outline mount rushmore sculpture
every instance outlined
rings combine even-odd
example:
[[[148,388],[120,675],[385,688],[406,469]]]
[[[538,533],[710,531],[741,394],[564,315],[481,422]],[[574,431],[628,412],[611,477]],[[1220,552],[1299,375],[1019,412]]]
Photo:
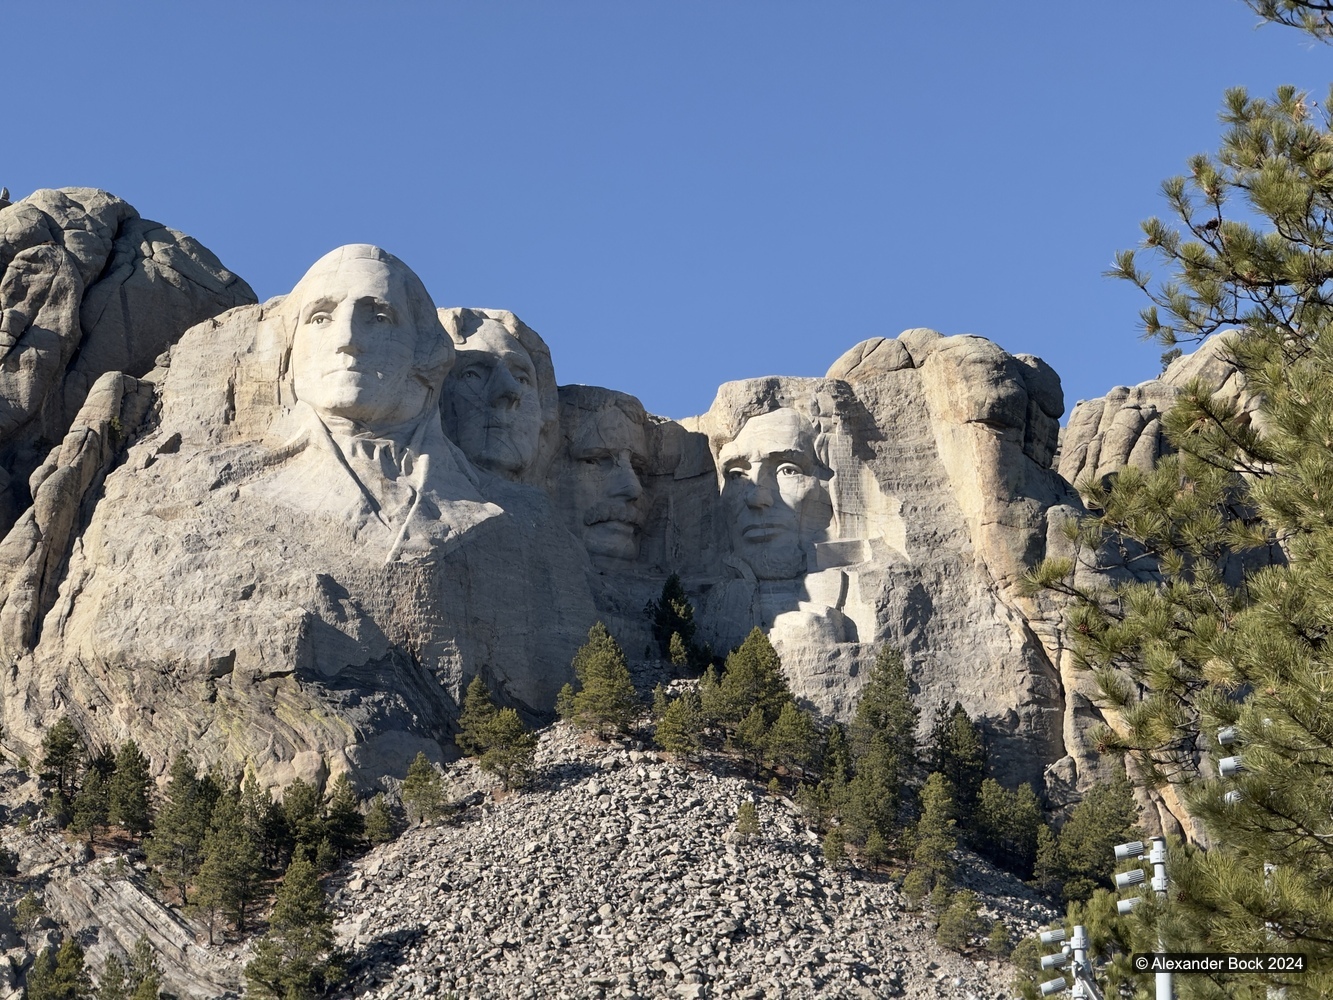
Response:
[[[1058,525],[1079,511],[1076,494],[1054,469],[1063,401],[1058,376],[1036,357],[1010,355],[985,339],[915,330],[854,345],[821,379],[769,376],[724,384],[706,414],[678,422],[649,414],[632,395],[590,386],[558,386],[550,351],[537,333],[507,311],[435,307],[423,281],[390,252],[352,244],[320,258],[289,294],[263,303],[231,299],[219,264],[206,318],[172,306],[181,322],[154,361],[132,366],[121,351],[40,434],[10,428],[2,444],[49,451],[8,465],[16,513],[0,548],[0,695],[9,741],[31,749],[54,718],[67,713],[95,743],[135,738],[158,763],[185,744],[203,761],[252,770],[271,785],[347,772],[364,785],[403,771],[415,752],[448,753],[462,692],[475,675],[532,721],[549,718],[576,649],[598,619],[616,635],[642,678],[663,670],[643,607],[675,572],[695,604],[700,640],[722,654],[758,625],[772,637],[795,695],[828,717],[846,718],[880,646],[901,648],[923,707],[957,699],[985,725],[1003,779],[1040,781],[1077,767],[1079,713],[1088,710],[1059,637],[1058,613],[1020,592],[1021,576],[1063,538]],[[3,249],[8,371],[51,368],[48,383],[73,377],[41,354],[50,335],[12,300],[17,255]],[[0,240],[16,229],[13,217],[54,192],[0,210]],[[81,216],[72,211],[48,226],[72,231]]]

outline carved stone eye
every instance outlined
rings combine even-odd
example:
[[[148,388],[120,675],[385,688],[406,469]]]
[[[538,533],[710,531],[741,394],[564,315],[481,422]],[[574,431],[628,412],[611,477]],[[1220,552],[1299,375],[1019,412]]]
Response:
[[[804,472],[800,467],[790,463],[780,465],[776,473],[782,477],[803,476]]]
[[[312,325],[322,325],[331,322],[332,316],[326,312],[319,312],[314,314],[309,318],[308,323]]]

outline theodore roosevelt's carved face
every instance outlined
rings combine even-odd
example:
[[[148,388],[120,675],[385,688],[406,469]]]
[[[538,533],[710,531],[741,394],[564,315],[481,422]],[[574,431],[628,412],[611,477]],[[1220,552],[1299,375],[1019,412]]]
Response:
[[[830,510],[827,495],[817,474],[813,426],[794,409],[784,408],[750,418],[735,439],[721,448],[718,458],[721,471],[723,504],[728,518],[733,551],[750,566],[759,580],[791,579],[806,571],[806,545],[828,522]]]
[[[645,518],[641,475],[648,458],[644,424],[613,402],[594,411],[563,409],[561,418],[575,423],[566,429],[568,437],[567,462],[562,473],[560,490],[571,494],[577,529],[594,563],[607,568],[635,560],[639,555],[640,536]]]
[[[373,432],[395,427],[420,416],[432,395],[432,379],[442,377],[443,365],[436,363],[427,371],[421,365],[424,338],[448,341],[441,331],[419,329],[419,308],[414,304],[406,267],[394,259],[350,255],[337,251],[317,263],[293,291],[296,326],[292,347],[291,365],[296,396],[313,407],[323,418],[343,418]],[[444,345],[424,345],[440,354]]]
[[[542,419],[536,368],[526,349],[497,321],[486,319],[457,352],[457,361],[446,385],[445,428],[451,438],[475,465],[509,479],[517,479],[533,465],[539,451]]]

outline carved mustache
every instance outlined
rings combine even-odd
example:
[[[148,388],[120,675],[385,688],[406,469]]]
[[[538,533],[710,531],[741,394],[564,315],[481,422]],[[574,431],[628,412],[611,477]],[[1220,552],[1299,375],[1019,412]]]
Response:
[[[604,502],[593,507],[584,514],[584,523],[589,526],[600,523],[611,522],[621,522],[637,528],[643,523],[643,513],[638,508],[631,504],[623,502]]]

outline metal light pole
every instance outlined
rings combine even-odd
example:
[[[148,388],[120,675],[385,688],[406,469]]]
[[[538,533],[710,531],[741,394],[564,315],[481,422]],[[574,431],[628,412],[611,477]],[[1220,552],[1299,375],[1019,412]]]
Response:
[[[1166,840],[1160,836],[1151,839],[1151,851],[1145,855],[1143,842],[1137,841],[1117,845],[1114,850],[1116,861],[1135,860],[1152,862],[1153,874],[1150,884],[1160,899],[1164,900],[1168,890],[1168,879],[1166,871]],[[1174,1000],[1173,975],[1170,971],[1158,971],[1155,975],[1155,1000]],[[1141,867],[1114,875],[1117,889],[1124,889],[1144,883],[1147,878]],[[1121,916],[1129,913],[1138,902],[1138,898],[1119,901],[1117,909]],[[1158,951],[1165,951],[1159,928]]]

